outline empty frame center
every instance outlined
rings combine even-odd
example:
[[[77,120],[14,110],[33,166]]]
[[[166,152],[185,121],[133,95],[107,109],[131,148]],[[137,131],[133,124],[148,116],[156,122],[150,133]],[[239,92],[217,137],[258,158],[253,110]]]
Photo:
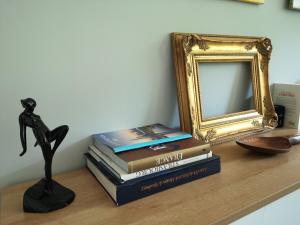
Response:
[[[198,62],[198,71],[200,90],[200,94],[203,120],[211,117],[220,116],[232,113],[240,112],[252,109],[254,109],[251,73],[251,61],[245,61],[241,62]]]

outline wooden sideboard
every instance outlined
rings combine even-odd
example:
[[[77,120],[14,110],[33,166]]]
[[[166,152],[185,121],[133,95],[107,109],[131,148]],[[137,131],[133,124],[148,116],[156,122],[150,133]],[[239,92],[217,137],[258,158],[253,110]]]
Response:
[[[1,214],[0,225],[7,225],[53,225],[61,224],[84,225],[115,225],[119,224],[126,225],[145,225],[162,224],[166,225],[205,224],[227,224],[242,217],[259,208],[299,188],[300,184],[300,145],[294,146],[289,153],[271,156],[256,154],[243,149],[233,142],[229,142],[213,147],[214,153],[221,156],[222,170],[220,174],[216,174],[209,177],[191,182],[118,207],[113,202],[101,186],[86,168],[57,175],[54,179],[76,192],[76,200],[66,208],[46,214],[39,214],[23,213],[22,208],[22,199],[24,191],[35,181],[20,184],[1,190]],[[265,136],[297,134],[297,130],[287,129],[277,129],[271,132],[263,134]]]

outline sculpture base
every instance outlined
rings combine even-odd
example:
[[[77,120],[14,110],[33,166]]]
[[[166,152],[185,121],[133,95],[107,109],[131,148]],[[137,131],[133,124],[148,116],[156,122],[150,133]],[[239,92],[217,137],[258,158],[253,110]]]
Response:
[[[63,208],[70,204],[75,198],[75,193],[71,190],[61,185],[53,180],[53,192],[49,193],[45,191],[45,179],[41,179],[40,181],[32,186],[24,192],[23,201],[23,208],[24,212],[43,213],[50,212],[58,209]]]

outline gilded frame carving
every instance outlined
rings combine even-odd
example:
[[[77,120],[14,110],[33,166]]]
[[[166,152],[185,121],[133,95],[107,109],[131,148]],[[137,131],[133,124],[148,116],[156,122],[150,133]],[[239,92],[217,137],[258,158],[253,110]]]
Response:
[[[221,142],[232,139],[237,136],[267,131],[276,127],[277,123],[277,116],[275,112],[269,89],[268,72],[268,66],[272,50],[272,45],[270,39],[263,37],[246,37],[238,36],[210,35],[183,33],[172,33],[172,38],[173,52],[176,74],[177,89],[180,117],[180,124],[182,130],[193,134],[193,136],[206,142],[215,143]],[[244,62],[246,61],[251,63],[251,74],[253,90],[254,109],[203,119],[201,107],[201,93],[199,86],[198,66],[199,62]]]
[[[260,4],[264,4],[264,0],[240,0],[238,1],[249,3]]]

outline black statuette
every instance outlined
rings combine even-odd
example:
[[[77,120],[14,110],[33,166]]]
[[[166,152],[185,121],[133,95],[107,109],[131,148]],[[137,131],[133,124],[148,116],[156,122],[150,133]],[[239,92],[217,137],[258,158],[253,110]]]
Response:
[[[27,150],[26,127],[31,128],[36,139],[35,146],[39,145],[42,151],[45,162],[45,178],[41,180],[30,188],[24,193],[23,204],[23,208],[25,212],[48,212],[62,208],[71,203],[75,197],[75,193],[69,189],[52,180],[52,161],[54,154],[66,135],[69,129],[67,125],[60,126],[51,131],[43,122],[39,115],[34,114],[33,112],[36,106],[35,100],[31,98],[26,99],[20,100],[25,110],[19,115],[20,135],[23,150],[20,156],[24,155]],[[51,145],[53,141],[55,142],[52,148]]]

